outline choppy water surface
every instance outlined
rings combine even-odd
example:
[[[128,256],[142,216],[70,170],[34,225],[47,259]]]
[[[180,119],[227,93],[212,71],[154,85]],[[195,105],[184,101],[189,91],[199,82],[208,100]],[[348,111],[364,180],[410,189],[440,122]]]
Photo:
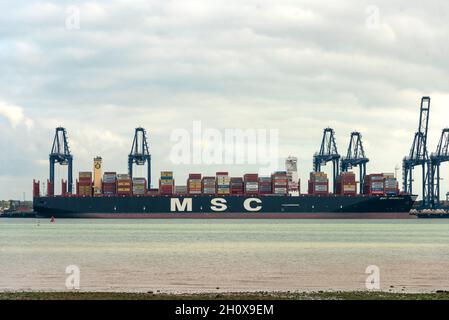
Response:
[[[52,224],[48,220],[26,219],[0,219],[0,290],[65,290],[66,270],[67,265],[77,265],[81,271],[81,290],[186,292],[199,291],[313,290],[365,289],[366,266],[375,265],[380,268],[381,289],[400,291],[427,291],[439,289],[449,289],[449,220],[222,220],[59,220]]]

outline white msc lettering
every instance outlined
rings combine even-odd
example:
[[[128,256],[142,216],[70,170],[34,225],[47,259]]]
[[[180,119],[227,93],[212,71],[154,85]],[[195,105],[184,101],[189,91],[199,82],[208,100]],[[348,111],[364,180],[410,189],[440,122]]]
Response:
[[[186,211],[191,212],[192,210],[192,199],[190,198],[186,198],[182,199],[182,204],[179,198],[171,198],[171,212],[182,211]]]
[[[226,203],[227,203],[226,199],[222,198],[215,198],[211,200],[211,210],[217,212],[221,212],[226,211],[228,207],[227,207]]]
[[[247,211],[252,212],[256,212],[261,210],[262,208],[261,203],[262,205],[262,201],[260,199],[256,198],[249,198],[244,201],[244,209]],[[252,203],[257,203],[258,205],[254,207],[253,208]]]

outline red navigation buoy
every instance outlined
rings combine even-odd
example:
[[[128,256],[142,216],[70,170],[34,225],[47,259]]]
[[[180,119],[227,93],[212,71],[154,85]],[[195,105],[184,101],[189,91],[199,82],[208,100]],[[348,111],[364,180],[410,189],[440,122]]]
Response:
[[[54,223],[55,221],[55,219],[52,215],[51,219],[51,223]]]

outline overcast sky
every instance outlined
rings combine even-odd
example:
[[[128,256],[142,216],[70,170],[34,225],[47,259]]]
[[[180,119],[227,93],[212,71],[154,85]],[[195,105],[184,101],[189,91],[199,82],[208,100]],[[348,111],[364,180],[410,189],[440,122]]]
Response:
[[[278,1],[207,0],[201,1],[41,1],[0,1],[0,199],[31,197],[31,179],[45,180],[48,176],[48,159],[55,127],[61,125],[68,129],[71,150],[75,158],[75,172],[92,169],[92,157],[102,155],[107,171],[125,172],[134,128],[143,125],[149,133],[154,177],[161,170],[174,170],[178,184],[184,184],[188,172],[214,173],[218,166],[172,164],[169,157],[173,144],[169,138],[174,129],[192,129],[192,121],[201,121],[203,126],[222,130],[226,128],[263,128],[279,130],[279,157],[298,156],[303,191],[312,165],[312,154],[318,150],[323,128],[330,126],[335,129],[339,151],[345,154],[351,130],[362,131],[366,151],[370,160],[368,172],[393,172],[408,152],[418,124],[419,101],[424,94],[432,97],[429,142],[431,152],[435,149],[442,128],[449,125],[449,1]],[[258,165],[226,166],[220,167],[235,175],[258,170]],[[444,169],[444,192],[448,191],[449,170]],[[57,178],[63,178],[63,170],[57,169]]]

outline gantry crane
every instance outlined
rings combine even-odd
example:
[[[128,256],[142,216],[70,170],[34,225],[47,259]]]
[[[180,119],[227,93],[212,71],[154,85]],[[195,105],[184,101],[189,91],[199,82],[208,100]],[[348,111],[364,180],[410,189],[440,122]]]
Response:
[[[334,130],[330,128],[324,129],[320,150],[317,154],[316,152],[313,159],[314,167],[314,172],[321,172],[321,166],[327,165],[327,162],[333,162],[333,192],[336,193],[336,180],[339,173],[340,166],[339,165],[340,160],[340,156],[338,152],[335,139]]]
[[[341,163],[341,168],[342,172],[347,172],[354,167],[359,166],[360,174],[360,194],[363,194],[363,190],[364,182],[366,174],[366,166],[369,161],[370,160],[366,157],[362,142],[362,136],[360,132],[352,132],[351,134],[350,141],[346,157],[343,157]]]
[[[65,190],[69,193],[72,193],[73,183],[73,157],[70,152],[67,135],[66,129],[62,127],[57,127],[51,152],[49,156],[50,168],[50,185],[49,189],[52,196],[54,194],[55,170],[55,164],[66,165],[68,166],[68,190]],[[64,189],[62,192],[64,193]]]
[[[409,156],[403,159],[403,186],[404,192],[412,194],[413,192],[413,169],[417,166],[422,166],[422,183],[423,205],[426,208],[431,207],[432,198],[431,175],[431,170],[432,170],[428,153],[427,144],[428,127],[429,123],[430,107],[430,97],[422,97],[421,102],[419,124],[418,130],[415,135],[411,150]]]
[[[445,162],[449,162],[449,128],[445,128],[442,132],[438,145],[436,152],[431,154],[430,158],[431,164],[431,174],[432,196],[432,206],[437,209],[440,205],[440,167],[441,163]]]
[[[130,153],[128,157],[128,172],[132,180],[133,174],[133,163],[139,166],[143,166],[147,163],[148,167],[147,176],[148,191],[151,186],[151,157],[148,146],[146,130],[141,127],[135,129],[135,133],[132,148]]]

